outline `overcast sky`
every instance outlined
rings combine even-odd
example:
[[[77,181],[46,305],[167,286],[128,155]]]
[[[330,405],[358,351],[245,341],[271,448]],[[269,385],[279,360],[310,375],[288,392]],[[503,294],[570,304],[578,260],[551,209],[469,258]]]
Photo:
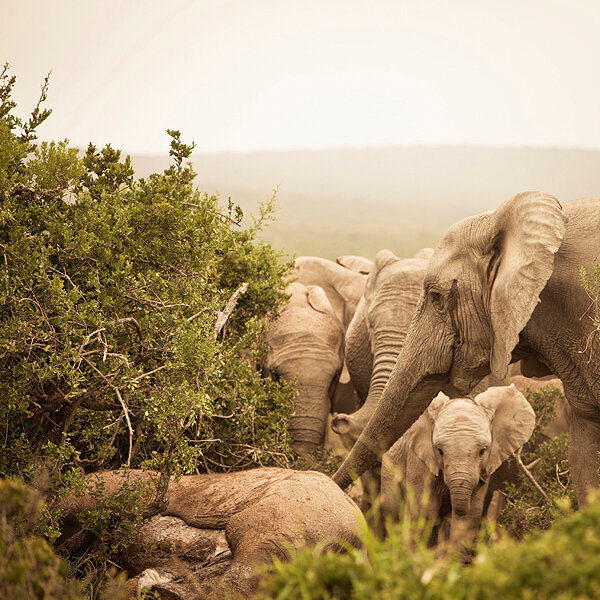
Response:
[[[42,77],[52,69],[49,103],[54,114],[39,132],[44,139],[68,138],[75,145],[112,143],[131,152],[164,153],[169,149],[165,128],[181,129],[185,140],[196,140],[199,150],[216,151],[408,144],[526,145],[600,148],[600,5],[597,1],[323,0],[236,0],[156,1],[111,0],[1,0],[0,61],[10,63],[18,80],[15,96],[23,113],[36,102]]]

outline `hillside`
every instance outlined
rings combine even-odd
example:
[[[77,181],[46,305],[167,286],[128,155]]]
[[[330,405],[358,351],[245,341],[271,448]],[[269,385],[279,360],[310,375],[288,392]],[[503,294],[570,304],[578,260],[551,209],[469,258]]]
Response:
[[[379,148],[216,154],[194,154],[193,159],[199,188],[211,193],[218,191],[223,199],[230,197],[248,213],[278,185],[279,217],[263,236],[291,254],[314,254],[332,258],[340,254],[361,254],[372,258],[379,248],[389,247],[400,255],[409,254],[424,246],[434,244],[449,225],[462,217],[494,208],[505,198],[523,189],[542,189],[556,195],[562,202],[600,193],[600,150],[530,148],[420,147],[383,147]],[[168,156],[133,155],[132,159],[140,177],[168,165]]]

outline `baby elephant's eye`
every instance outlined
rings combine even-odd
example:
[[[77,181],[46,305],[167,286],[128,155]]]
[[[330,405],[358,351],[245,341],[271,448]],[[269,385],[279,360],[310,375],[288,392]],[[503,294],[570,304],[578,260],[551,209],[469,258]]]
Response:
[[[483,456],[487,449],[488,448],[484,447],[482,448],[481,448],[479,452],[479,456]]]
[[[443,456],[443,450],[439,447],[438,447],[435,449],[439,452],[440,456],[444,457]]]

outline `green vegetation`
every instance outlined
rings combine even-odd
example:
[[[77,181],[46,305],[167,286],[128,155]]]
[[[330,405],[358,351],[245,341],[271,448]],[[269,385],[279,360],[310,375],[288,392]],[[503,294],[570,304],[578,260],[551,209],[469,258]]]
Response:
[[[80,587],[77,582],[68,577],[66,563],[56,556],[46,540],[33,534],[38,521],[43,504],[39,494],[26,486],[19,480],[0,481],[0,555],[4,560],[0,561],[0,595],[4,598],[34,598],[58,600],[73,600],[81,598]]]
[[[600,263],[597,256],[591,273],[588,274],[586,268],[582,266],[580,270],[580,274],[583,286],[590,300],[590,305],[587,313],[594,325],[594,331],[592,335],[596,335],[600,334]]]
[[[551,526],[561,511],[575,508],[575,498],[568,465],[568,433],[564,433],[548,440],[542,432],[556,414],[556,403],[562,396],[562,392],[556,387],[549,385],[535,391],[526,389],[525,394],[536,414],[536,426],[532,435],[522,454],[522,461],[535,481],[535,484],[523,469],[519,471],[519,482],[505,485],[507,505],[502,514],[502,523],[514,536],[520,537],[525,533],[537,528],[546,529]]]

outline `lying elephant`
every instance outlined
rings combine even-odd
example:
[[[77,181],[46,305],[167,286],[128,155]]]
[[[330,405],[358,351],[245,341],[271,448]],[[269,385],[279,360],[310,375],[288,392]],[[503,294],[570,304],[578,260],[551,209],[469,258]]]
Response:
[[[247,596],[255,591],[258,581],[254,567],[271,561],[272,557],[287,560],[291,548],[320,543],[326,548],[340,550],[346,543],[359,546],[357,532],[363,519],[358,508],[325,474],[309,471],[295,471],[277,468],[259,468],[253,470],[223,474],[209,474],[185,476],[170,482],[167,493],[168,507],[141,527],[124,554],[124,560],[132,577],[153,569],[155,589],[176,598],[222,598],[228,592]],[[103,499],[120,490],[125,483],[147,486],[149,499],[154,497],[156,474],[147,471],[131,470],[98,473],[87,476],[92,488],[98,483]],[[67,518],[58,544],[72,552],[80,550],[83,538],[78,518],[82,512],[97,507],[97,494],[87,494],[81,497],[67,499]],[[156,542],[169,542],[170,548],[162,551],[156,549]]]
[[[426,517],[440,526],[446,514],[450,513],[450,540],[457,540],[467,531],[473,533],[479,529],[489,478],[505,459],[524,444],[532,434],[535,424],[535,414],[529,403],[514,385],[499,387],[491,387],[474,398],[450,398],[440,393],[423,414],[383,457],[381,483],[381,508],[385,517],[398,518],[402,492],[410,485],[414,492],[417,515]]]

